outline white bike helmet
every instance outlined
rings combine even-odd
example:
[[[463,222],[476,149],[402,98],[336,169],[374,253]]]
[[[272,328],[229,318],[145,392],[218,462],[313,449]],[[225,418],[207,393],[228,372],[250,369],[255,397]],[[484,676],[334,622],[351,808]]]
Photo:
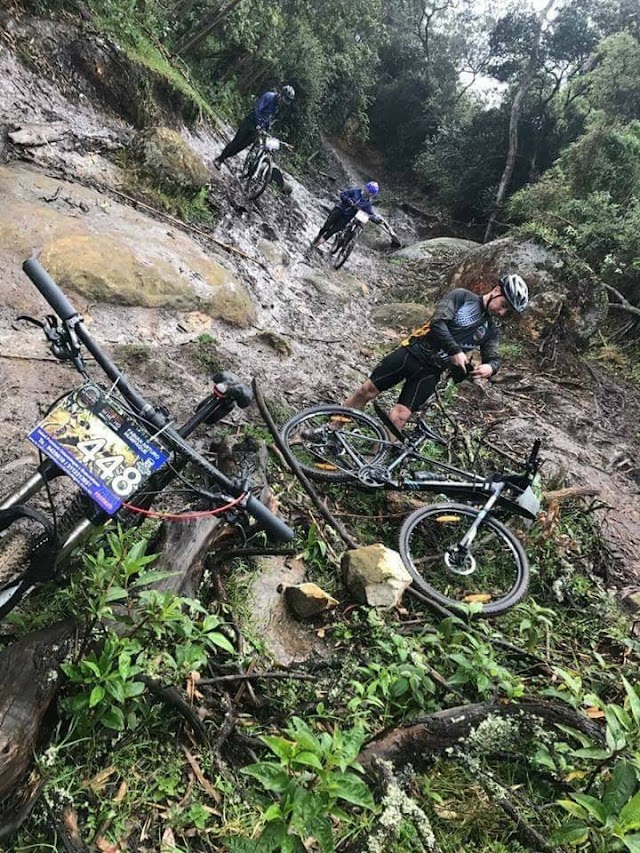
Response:
[[[285,101],[291,103],[295,98],[295,92],[294,88],[290,85],[285,85],[281,87],[280,93]]]
[[[525,310],[529,302],[529,296],[527,284],[518,274],[508,274],[500,279],[500,284],[503,295],[511,306],[516,312],[521,313]]]

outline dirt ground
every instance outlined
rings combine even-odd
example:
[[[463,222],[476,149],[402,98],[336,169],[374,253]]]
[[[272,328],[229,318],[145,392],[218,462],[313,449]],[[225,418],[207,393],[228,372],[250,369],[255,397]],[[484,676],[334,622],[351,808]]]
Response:
[[[375,235],[360,246],[342,273],[333,273],[326,257],[305,258],[304,250],[323,220],[339,183],[361,178],[365,168],[333,150],[336,181],[302,182],[289,175],[293,193],[287,198],[270,189],[258,203],[246,202],[232,168],[213,178],[212,201],[223,213],[212,236],[261,261],[262,265],[213,247],[193,232],[186,237],[209,250],[246,285],[256,306],[256,322],[243,330],[196,312],[81,303],[93,334],[125,366],[142,391],[170,408],[179,422],[208,390],[209,381],[201,350],[203,332],[215,340],[216,360],[247,379],[256,376],[280,419],[290,410],[325,400],[339,401],[364,378],[381,353],[397,343],[399,331],[377,328],[371,320],[371,308],[414,288],[417,274],[444,291],[451,268],[441,264],[416,274],[410,265],[395,264],[384,240]],[[640,539],[638,444],[639,391],[598,366],[579,364],[559,346],[556,363],[545,363],[534,349],[507,361],[496,384],[461,389],[459,415],[470,427],[484,425],[487,438],[519,457],[524,455],[535,435],[543,439],[544,474],[558,484],[591,487],[610,509],[602,512],[606,535],[632,586],[640,573],[636,544]],[[108,195],[122,180],[111,154],[128,143],[135,129],[70,85],[64,87],[23,65],[9,45],[0,43],[0,157],[18,171],[26,160],[32,183],[45,175],[61,184],[58,199],[67,195],[85,204],[70,212],[91,229],[94,217],[107,215],[117,218],[125,202]],[[0,232],[0,256],[3,266],[0,307],[0,477],[6,487],[35,455],[23,438],[56,396],[76,384],[76,376],[47,353],[45,343],[34,329],[17,328],[14,319],[22,310],[42,315],[43,305],[20,269],[26,250],[17,238]],[[64,131],[59,140],[27,149],[9,144],[5,133],[19,125],[56,122]],[[206,163],[211,163],[225,141],[208,127],[184,132]],[[425,237],[424,224],[394,210],[385,211],[406,242]],[[140,218],[157,228],[158,218],[138,210]],[[41,200],[44,219],[52,203],[48,195]],[[171,227],[167,226],[167,253],[171,252]],[[273,335],[288,344],[274,349]],[[507,329],[507,336],[517,340],[517,331]]]

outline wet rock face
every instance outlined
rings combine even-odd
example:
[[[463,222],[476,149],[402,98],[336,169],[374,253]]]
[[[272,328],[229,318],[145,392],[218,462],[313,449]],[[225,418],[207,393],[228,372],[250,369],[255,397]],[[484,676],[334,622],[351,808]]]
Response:
[[[90,190],[45,176],[26,166],[0,166],[0,195],[7,203],[0,207],[0,265],[11,270],[19,270],[22,263],[36,249],[43,264],[63,288],[83,296],[91,302],[157,308],[199,309],[208,315],[239,326],[247,326],[255,321],[256,309],[249,292],[233,273],[186,237],[146,218],[126,206],[105,201]],[[5,303],[21,310],[31,310],[30,301],[36,298],[35,288],[16,287],[5,291]]]
[[[565,264],[559,255],[539,245],[532,240],[520,240],[509,237],[500,239],[478,247],[469,253],[455,270],[451,280],[452,287],[462,287],[477,293],[485,293],[493,284],[494,276],[515,273],[521,275],[529,285],[532,317],[527,319],[528,310],[523,317],[522,326],[534,340],[560,319],[565,323],[567,332],[571,339],[579,342],[588,340],[607,316],[607,298],[604,289],[597,285],[580,283],[570,280]]]
[[[210,173],[204,163],[178,132],[164,127],[157,127],[144,130],[135,137],[131,145],[131,152],[147,173],[169,191],[184,191],[190,193],[196,193],[210,181]]]
[[[401,331],[414,329],[422,326],[429,320],[433,313],[433,306],[416,303],[391,303],[375,306],[371,313],[372,319],[376,325]]]

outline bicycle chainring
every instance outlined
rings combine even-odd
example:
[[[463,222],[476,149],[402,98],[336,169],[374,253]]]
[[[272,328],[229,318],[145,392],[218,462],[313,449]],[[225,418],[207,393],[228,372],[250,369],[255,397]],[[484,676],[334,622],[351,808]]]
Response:
[[[369,488],[382,488],[389,480],[389,475],[386,467],[379,465],[365,465],[358,470],[357,477],[361,484]]]

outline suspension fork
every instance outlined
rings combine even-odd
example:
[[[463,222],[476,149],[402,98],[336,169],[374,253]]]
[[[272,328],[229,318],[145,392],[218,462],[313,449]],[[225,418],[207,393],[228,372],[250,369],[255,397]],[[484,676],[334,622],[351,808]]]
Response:
[[[455,548],[456,552],[464,551],[466,552],[475,539],[478,530],[492,510],[499,498],[505,486],[504,482],[495,483],[491,488],[492,494],[479,512],[475,520]]]

